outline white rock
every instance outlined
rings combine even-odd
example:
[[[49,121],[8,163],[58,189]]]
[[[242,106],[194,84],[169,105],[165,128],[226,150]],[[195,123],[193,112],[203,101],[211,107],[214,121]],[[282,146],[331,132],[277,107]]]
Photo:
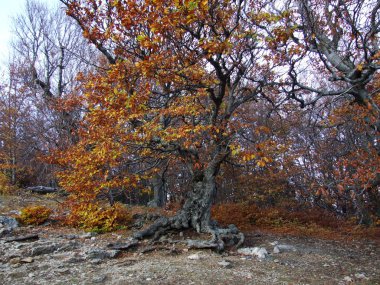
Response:
[[[349,276],[345,276],[343,279],[343,281],[348,282],[353,282],[353,279]]]
[[[188,259],[193,260],[200,260],[201,258],[199,254],[191,254],[193,255],[189,255],[188,258]]]
[[[238,249],[238,253],[240,254],[253,256],[254,255],[261,259],[266,258],[268,254],[267,250],[265,248],[261,247],[250,247],[248,248],[242,248]]]
[[[277,253],[293,251],[297,251],[297,250],[294,246],[290,245],[281,245],[279,244],[275,246],[273,250],[273,253]]]
[[[355,276],[355,278],[360,279],[367,279],[367,278],[364,273],[357,273],[353,276]]]
[[[146,278],[146,281],[151,281],[153,279],[151,278]]]

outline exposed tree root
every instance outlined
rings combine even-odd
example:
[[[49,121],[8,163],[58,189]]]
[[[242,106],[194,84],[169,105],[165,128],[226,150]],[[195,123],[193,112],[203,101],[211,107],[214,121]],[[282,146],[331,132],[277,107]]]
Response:
[[[227,247],[231,247],[233,246],[237,248],[241,246],[244,242],[244,234],[240,232],[235,225],[230,225],[226,228],[219,228],[216,223],[210,222],[208,226],[199,227],[196,228],[198,232],[208,233],[212,235],[210,240],[187,240],[186,243],[188,248],[205,249],[212,249],[219,252],[223,251]],[[134,234],[133,238],[140,240],[145,238],[152,237],[152,242],[156,241],[164,234],[170,230],[181,230],[190,228],[188,221],[183,219],[184,215],[178,215],[170,218],[162,217],[160,218],[147,228]]]

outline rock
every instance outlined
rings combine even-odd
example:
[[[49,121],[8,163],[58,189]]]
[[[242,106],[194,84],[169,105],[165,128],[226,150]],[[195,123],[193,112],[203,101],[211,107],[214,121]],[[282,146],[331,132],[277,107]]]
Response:
[[[22,263],[31,263],[35,260],[31,257],[27,257],[20,260]]]
[[[56,272],[63,275],[65,274],[69,274],[72,272],[67,268],[60,268],[62,269],[57,269]]]
[[[64,235],[60,237],[70,240],[77,239],[79,238],[79,235],[73,234],[67,234],[69,235]]]
[[[365,275],[364,273],[355,273],[354,277],[355,275],[355,278],[360,279],[368,279]]]
[[[36,256],[41,255],[48,254],[52,253],[58,249],[58,246],[55,244],[47,244],[43,245],[35,246],[30,250],[30,255],[32,256]]]
[[[275,246],[273,250],[273,253],[277,253],[293,251],[297,251],[295,247],[291,245],[281,245],[279,244]]]
[[[146,278],[146,281],[151,281],[153,279],[151,278]]]
[[[219,262],[218,261],[218,265],[219,265],[224,268],[232,268],[232,266],[231,262],[224,260]]]
[[[70,256],[70,257],[64,260],[64,262],[69,263],[80,263],[85,261],[85,259],[83,257],[79,256]]]
[[[201,258],[202,257],[198,254],[191,254],[193,255],[189,255],[188,258],[188,259],[193,260],[200,260]]]
[[[31,241],[35,241],[39,239],[39,236],[35,234],[29,234],[31,235],[18,236],[6,239],[6,242],[14,242],[14,241],[18,242]]]
[[[274,259],[273,262],[278,263],[279,263],[279,260],[278,259]]]
[[[126,243],[117,243],[115,244],[111,243],[107,245],[108,248],[116,250],[127,250],[138,245],[139,243],[139,241],[135,239],[131,239]]]
[[[78,242],[72,241],[71,242],[61,245],[57,248],[57,252],[65,252],[74,250],[80,247],[80,244]]]
[[[32,192],[33,193],[44,194],[55,193],[59,190],[57,188],[42,186],[34,186],[32,187],[27,187],[26,190],[28,190]]]
[[[0,228],[0,238],[5,236],[11,233],[12,231],[11,229],[7,228]]]
[[[349,276],[345,276],[343,279],[343,281],[348,282],[353,282],[353,279]]]
[[[87,258],[88,259],[98,259],[102,260],[107,259],[111,259],[116,258],[119,254],[120,256],[121,251],[117,250],[105,250],[97,248],[95,248],[86,252]]]
[[[187,240],[187,247],[190,249],[214,249],[218,248],[218,244],[210,241],[194,240]]]
[[[93,237],[97,235],[97,234],[93,232],[88,232],[90,233],[86,233],[79,236],[79,238],[87,239],[91,239]]]
[[[102,263],[104,261],[102,259],[96,258],[97,259],[93,259],[89,262],[92,264],[98,265]]]
[[[95,283],[103,283],[107,278],[107,276],[105,275],[102,275],[94,277],[92,281]]]
[[[246,248],[242,248],[238,249],[238,253],[244,255],[252,256],[254,255],[261,259],[263,259],[267,257],[268,255],[268,253],[266,249],[262,247],[248,247]]]
[[[4,228],[10,230],[12,230],[20,226],[19,225],[19,224],[15,218],[6,216],[0,216],[0,228]]]
[[[21,258],[19,257],[15,257],[9,260],[10,265],[11,264],[14,265],[15,264],[19,264],[21,262]]]

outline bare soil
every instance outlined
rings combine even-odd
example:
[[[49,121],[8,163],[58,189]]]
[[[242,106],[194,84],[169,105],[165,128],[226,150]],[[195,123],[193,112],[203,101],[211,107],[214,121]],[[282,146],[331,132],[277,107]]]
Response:
[[[380,248],[378,242],[372,240],[338,241],[270,234],[257,231],[246,232],[246,241],[243,247],[265,247],[269,253],[268,257],[261,260],[254,256],[245,256],[238,254],[236,250],[232,249],[220,254],[207,250],[188,250],[184,243],[157,243],[152,248],[148,241],[143,242],[141,246],[131,249],[111,258],[91,258],[88,253],[92,250],[107,250],[107,244],[111,242],[123,242],[131,235],[131,231],[127,230],[92,236],[78,230],[48,225],[35,227],[20,227],[12,234],[16,236],[35,233],[39,235],[40,240],[27,242],[7,242],[4,238],[0,239],[0,284],[121,284],[268,284],[380,284]],[[50,197],[29,196],[0,198],[0,214],[5,214],[29,203],[55,204]],[[167,240],[182,241],[197,235],[192,232],[183,232],[182,234],[176,233],[166,236]],[[296,251],[273,253],[274,243],[294,246]],[[54,245],[54,250],[39,254],[33,254],[32,248]],[[32,259],[28,263],[19,260],[28,257]],[[230,263],[227,267],[220,264],[221,260]],[[192,260],[188,257],[195,254],[199,259]],[[150,251],[142,253],[148,247]]]

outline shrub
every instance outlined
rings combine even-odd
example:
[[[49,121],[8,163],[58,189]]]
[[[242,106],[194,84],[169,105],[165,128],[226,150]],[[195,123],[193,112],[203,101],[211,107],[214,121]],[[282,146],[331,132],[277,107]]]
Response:
[[[39,225],[47,221],[53,211],[49,208],[44,206],[29,206],[22,209],[20,214],[17,218],[20,223],[26,225]]]
[[[121,204],[117,203],[113,206],[101,207],[101,205],[92,203],[81,203],[72,207],[70,213],[66,219],[66,223],[71,226],[78,227],[88,231],[97,232],[107,232],[119,229],[128,226],[132,221],[132,216],[126,208],[126,207]]]

